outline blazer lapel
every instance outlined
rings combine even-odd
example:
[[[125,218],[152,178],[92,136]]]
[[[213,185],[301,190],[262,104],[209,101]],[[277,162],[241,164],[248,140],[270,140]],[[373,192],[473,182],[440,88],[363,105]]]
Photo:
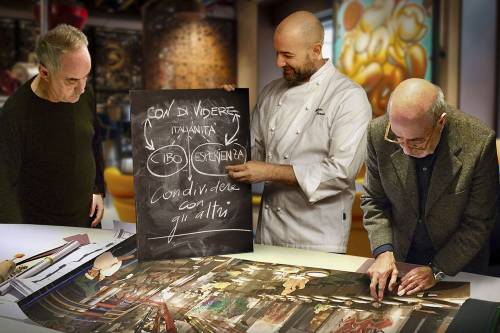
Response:
[[[414,210],[418,213],[418,199],[419,199],[417,191],[418,191],[416,173],[415,161],[411,158],[407,156],[403,153],[402,149],[397,149],[391,156],[392,162],[402,188],[403,188],[406,193],[406,198],[410,203]]]
[[[451,182],[456,176],[462,167],[462,163],[457,156],[461,149],[457,142],[459,138],[452,137],[448,130],[447,126],[442,135],[440,145],[438,149],[436,160],[433,169],[429,187],[426,205],[426,215]]]

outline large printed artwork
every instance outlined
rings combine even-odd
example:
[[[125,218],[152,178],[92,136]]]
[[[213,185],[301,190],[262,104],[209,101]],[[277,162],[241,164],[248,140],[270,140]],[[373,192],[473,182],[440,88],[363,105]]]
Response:
[[[144,81],[146,89],[192,89],[215,88],[229,82],[236,82],[236,23],[232,20],[210,17],[203,18],[196,12],[183,12],[173,13],[167,1],[157,1],[146,7],[143,14],[144,34]],[[187,1],[177,1],[177,3],[191,3]]]
[[[433,0],[345,0],[337,2],[335,40],[335,54],[336,64],[339,70],[364,87],[367,93],[373,109],[374,117],[385,113],[390,94],[399,83],[405,79],[414,77],[432,80],[432,68]]]
[[[85,265],[77,272],[61,279],[55,284],[23,300],[19,304],[25,313],[34,321],[44,326],[68,332],[162,332],[302,332],[369,333],[444,332],[469,292],[469,285],[465,283],[441,283],[439,287],[414,297],[402,297],[388,296],[381,302],[374,302],[368,292],[369,280],[364,274],[250,261],[223,257],[210,257],[163,261],[138,262],[135,258],[134,239],[129,239],[124,246],[118,246]]]

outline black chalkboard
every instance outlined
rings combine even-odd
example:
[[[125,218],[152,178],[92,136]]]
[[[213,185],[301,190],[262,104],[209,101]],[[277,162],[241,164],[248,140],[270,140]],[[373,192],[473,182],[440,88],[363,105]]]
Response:
[[[220,89],[207,90],[130,91],[131,103],[134,179],[136,196],[138,259],[168,259],[253,251],[251,199],[251,186],[231,180],[224,169],[226,165],[240,164],[250,159],[248,89],[237,89],[231,93]]]

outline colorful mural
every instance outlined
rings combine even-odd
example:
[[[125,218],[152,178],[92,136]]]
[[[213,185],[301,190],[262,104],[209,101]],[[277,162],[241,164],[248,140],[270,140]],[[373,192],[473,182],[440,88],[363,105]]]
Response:
[[[406,78],[416,77],[431,80],[432,76],[432,64],[433,6],[431,0],[345,0],[339,2],[336,10],[335,53],[336,66],[342,72],[365,88],[372,106],[374,116],[379,116],[385,113],[390,94],[397,85]]]

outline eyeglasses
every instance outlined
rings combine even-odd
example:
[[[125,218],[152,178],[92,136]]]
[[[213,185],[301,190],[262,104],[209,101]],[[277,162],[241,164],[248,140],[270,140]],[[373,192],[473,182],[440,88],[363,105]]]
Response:
[[[397,137],[391,130],[391,125],[389,121],[385,131],[384,140],[391,143],[402,145],[406,142],[406,146],[412,149],[421,150],[426,150],[428,147],[433,133],[436,126],[436,124],[434,124],[429,134],[427,134],[425,138],[408,140]]]

